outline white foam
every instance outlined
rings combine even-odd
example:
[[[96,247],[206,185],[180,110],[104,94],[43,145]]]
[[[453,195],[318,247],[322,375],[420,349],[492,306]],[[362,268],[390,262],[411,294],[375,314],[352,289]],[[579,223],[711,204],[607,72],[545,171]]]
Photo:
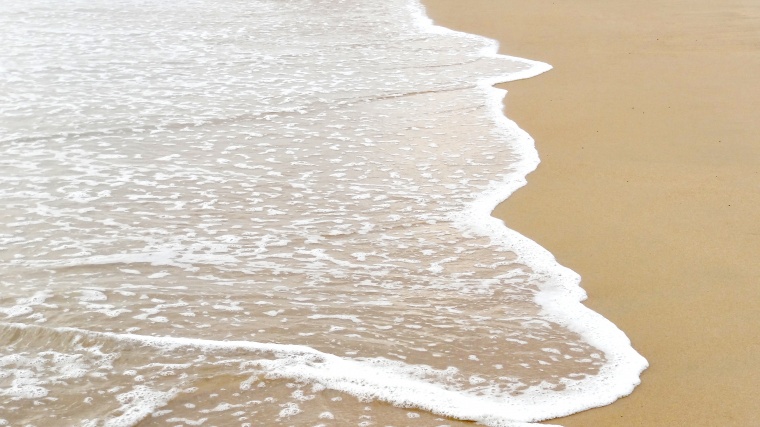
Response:
[[[490,111],[495,121],[505,133],[517,137],[514,147],[520,154],[519,161],[511,165],[512,172],[500,182],[494,183],[463,211],[452,214],[452,220],[463,230],[487,236],[507,250],[513,251],[541,277],[541,292],[534,298],[542,307],[547,318],[578,333],[590,344],[604,352],[607,360],[600,373],[588,380],[568,389],[558,401],[546,406],[546,410],[556,417],[607,404],[631,393],[640,382],[639,374],[648,367],[648,362],[634,350],[627,336],[610,321],[580,303],[586,298],[586,293],[580,286],[580,275],[559,264],[553,255],[535,242],[515,231],[505,227],[502,221],[491,215],[496,206],[527,183],[526,176],[537,167],[539,160],[533,139],[514,122],[503,115],[505,90],[494,88],[493,84],[533,77],[552,68],[548,64],[522,59],[518,59],[531,66],[520,72],[478,81],[478,86],[488,97]],[[424,12],[424,8],[418,1],[414,0],[412,8],[421,27],[430,32],[453,32],[448,29],[434,25]],[[498,43],[493,40],[491,45],[483,49],[482,55],[492,57],[506,57],[498,54]],[[474,37],[467,34],[457,33],[465,37]]]
[[[121,405],[117,412],[119,415],[109,417],[105,420],[104,427],[131,427],[136,425],[142,420],[149,416],[159,408],[167,404],[172,398],[178,394],[179,390],[172,390],[164,392],[153,390],[146,386],[138,385],[131,390],[127,392],[119,394],[117,398]]]
[[[308,316],[309,319],[316,319],[314,320],[323,319],[333,319],[348,320],[354,323],[363,323],[357,316],[351,315],[321,315],[317,314]]]
[[[6,318],[12,318],[32,314],[36,306],[50,306],[49,304],[45,304],[45,302],[52,294],[47,291],[37,291],[34,295],[28,298],[18,298],[15,305],[5,308],[0,306],[0,313],[6,314]]]
[[[168,352],[181,346],[223,357],[232,347],[246,354],[247,367],[275,378],[298,379],[356,395],[495,425],[515,425],[600,405],[630,391],[646,363],[614,326],[578,303],[585,296],[576,274],[558,265],[550,254],[489,215],[493,207],[525,183],[525,176],[539,164],[531,138],[501,114],[504,93],[491,84],[528,77],[550,69],[547,64],[498,55],[496,42],[434,26],[415,0],[357,1],[325,11],[325,2],[234,1],[223,5],[200,0],[178,10],[158,2],[144,4],[75,0],[82,8],[31,1],[9,5],[15,12],[0,16],[6,48],[0,54],[12,66],[10,75],[0,75],[0,103],[15,114],[1,118],[0,195],[5,202],[0,225],[0,267],[4,272],[1,314],[17,323],[79,326],[68,331],[130,331],[159,337],[185,335],[187,341],[122,334],[94,334],[95,339],[140,342]],[[130,423],[170,397],[148,383],[151,375],[134,371],[119,393],[141,381],[152,388],[124,393],[125,410],[113,423]],[[543,367],[554,363],[564,376],[535,378]],[[218,341],[253,338],[304,346]],[[188,28],[185,16],[199,12],[210,18]],[[64,392],[36,378],[20,385]],[[32,32],[16,14],[50,29]],[[31,341],[43,351],[63,344],[57,341]],[[293,407],[275,408],[273,414],[291,418]],[[109,377],[106,368],[92,374]],[[414,365],[416,359],[437,367]]]
[[[417,407],[440,415],[475,421],[498,427],[515,427],[528,426],[530,422],[544,419],[545,399],[553,397],[539,394],[531,397],[532,402],[514,402],[481,398],[452,391],[419,379],[430,374],[449,375],[455,371],[437,372],[429,367],[420,365],[409,365],[380,358],[368,359],[364,361],[346,359],[318,351],[306,346],[273,344],[242,341],[217,341],[185,338],[144,336],[131,334],[98,333],[74,328],[49,328],[60,333],[74,333],[155,347],[167,352],[191,347],[211,354],[226,350],[246,350],[251,352],[250,359],[240,366],[246,368],[254,367],[267,373],[268,378],[284,378],[316,383],[331,389],[345,392],[363,399],[379,399],[401,407]],[[104,425],[110,427],[124,427],[133,425],[163,406],[177,394],[178,390],[162,392],[138,385],[130,391],[118,395],[121,415],[109,418]],[[300,410],[296,404],[289,404],[282,409],[280,416],[287,417],[297,414]],[[8,324],[4,326],[25,330],[36,327],[19,324]],[[277,358],[256,358],[257,354],[273,354]]]

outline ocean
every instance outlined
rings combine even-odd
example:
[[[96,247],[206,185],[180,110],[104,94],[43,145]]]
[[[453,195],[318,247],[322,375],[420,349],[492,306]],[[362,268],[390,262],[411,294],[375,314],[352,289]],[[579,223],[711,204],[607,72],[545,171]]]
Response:
[[[151,0],[29,0],[0,6],[0,230],[0,426],[57,426],[456,425],[463,419],[491,426],[522,426],[609,403],[631,392],[647,364],[617,327],[580,303],[585,297],[578,274],[558,264],[550,253],[489,215],[494,207],[522,185],[539,162],[531,137],[501,114],[504,92],[491,85],[547,72],[548,64],[498,54],[495,41],[434,26],[417,0],[190,0],[181,4]]]

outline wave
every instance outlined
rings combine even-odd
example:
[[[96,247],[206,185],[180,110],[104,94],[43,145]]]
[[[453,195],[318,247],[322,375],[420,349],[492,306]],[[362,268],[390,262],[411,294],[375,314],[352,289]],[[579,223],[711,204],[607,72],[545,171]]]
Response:
[[[375,2],[326,0],[231,2],[223,6],[195,0],[180,11],[161,3],[60,6],[57,15],[16,4],[5,19],[9,65],[0,100],[26,119],[0,121],[8,136],[0,148],[6,170],[0,195],[7,203],[0,224],[0,267],[8,273],[1,286],[0,312],[7,318],[0,326],[0,408],[8,410],[36,398],[45,416],[64,416],[83,425],[133,425],[146,417],[167,422],[240,421],[240,410],[257,411],[257,422],[280,423],[299,418],[330,419],[318,409],[343,403],[331,390],[354,396],[353,413],[368,399],[493,426],[524,425],[606,404],[632,391],[647,364],[617,327],[580,303],[585,297],[578,274],[558,264],[550,253],[490,215],[494,207],[520,187],[539,162],[531,137],[501,113],[505,92],[492,85],[534,76],[550,69],[548,64],[497,54],[497,42],[433,25],[418,1]],[[34,46],[42,46],[66,68],[25,59]],[[21,410],[9,422],[27,422],[37,415]],[[187,14],[202,14],[207,19],[188,27]],[[50,32],[24,23],[45,21]]]

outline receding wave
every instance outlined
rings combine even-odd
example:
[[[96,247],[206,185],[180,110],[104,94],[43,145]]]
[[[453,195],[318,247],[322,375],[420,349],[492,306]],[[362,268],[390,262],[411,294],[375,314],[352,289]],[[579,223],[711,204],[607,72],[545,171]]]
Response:
[[[533,76],[550,68],[544,63],[497,55],[494,41],[433,26],[415,1],[316,0],[190,1],[180,7],[163,1],[32,1],[3,5],[0,62],[0,198],[0,270],[0,423],[131,426],[148,419],[158,425],[235,425],[310,424],[369,425],[376,421],[434,425],[447,417],[497,426],[518,426],[605,404],[631,391],[646,363],[616,327],[579,303],[584,297],[577,274],[556,264],[552,255],[489,215],[494,206],[523,184],[538,161],[531,138],[500,113],[503,93],[491,84]]]

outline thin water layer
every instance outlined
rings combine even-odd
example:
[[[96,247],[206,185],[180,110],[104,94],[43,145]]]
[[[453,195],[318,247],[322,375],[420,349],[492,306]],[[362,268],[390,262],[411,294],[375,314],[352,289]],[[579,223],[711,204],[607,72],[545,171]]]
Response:
[[[531,76],[546,69],[544,64],[496,55],[493,41],[431,27],[416,3],[405,1],[266,0],[217,2],[198,0],[177,5],[155,1],[31,1],[2,5],[0,69],[0,270],[0,425],[132,426],[144,421],[150,425],[367,425],[397,419],[396,425],[442,425],[449,417],[496,425],[519,425],[606,403],[631,390],[645,364],[615,327],[581,306],[577,278],[534,244],[488,216],[490,208],[521,184],[536,161],[530,138],[499,114],[500,94],[487,83]]]

